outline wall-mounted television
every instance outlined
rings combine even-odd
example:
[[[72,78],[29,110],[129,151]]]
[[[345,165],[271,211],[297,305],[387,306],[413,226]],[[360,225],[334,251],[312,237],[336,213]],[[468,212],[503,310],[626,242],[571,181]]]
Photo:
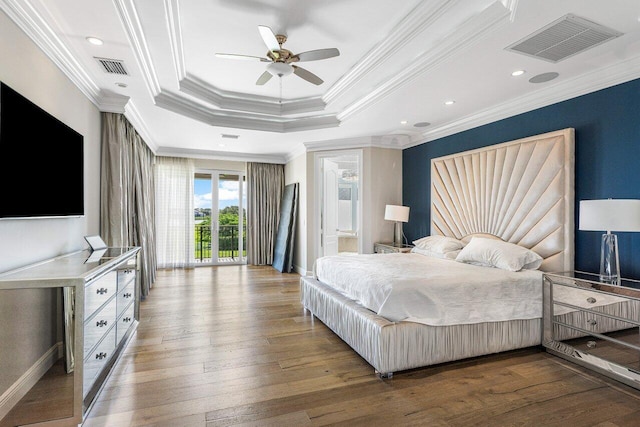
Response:
[[[84,171],[83,136],[51,115],[5,84],[0,81],[0,219],[84,216]]]

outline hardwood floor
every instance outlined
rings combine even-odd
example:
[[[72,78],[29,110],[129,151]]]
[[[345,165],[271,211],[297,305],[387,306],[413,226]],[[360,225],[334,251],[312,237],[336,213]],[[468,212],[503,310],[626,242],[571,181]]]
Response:
[[[640,425],[640,392],[592,373],[546,353],[538,347],[398,373],[390,381],[377,378],[370,366],[318,320],[305,313],[299,302],[299,275],[282,274],[270,267],[224,266],[198,268],[191,270],[161,270],[149,296],[141,304],[141,317],[138,329],[84,423],[85,427],[106,426],[318,426],[333,425],[356,426],[636,426]]]

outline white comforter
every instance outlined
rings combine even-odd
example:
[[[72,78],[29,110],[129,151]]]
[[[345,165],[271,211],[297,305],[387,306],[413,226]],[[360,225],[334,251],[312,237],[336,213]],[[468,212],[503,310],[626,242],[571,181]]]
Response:
[[[436,326],[540,318],[542,314],[542,272],[535,270],[512,272],[495,268],[483,267],[411,253],[407,254],[393,253],[350,256],[330,256],[317,259],[315,267],[316,278],[383,317],[393,321],[411,321]]]
[[[393,321],[410,321],[436,326],[542,318],[542,272],[538,270],[524,270],[517,272],[462,263],[452,260],[435,258],[415,253],[395,253],[347,256],[330,256],[317,259],[314,269],[316,278],[381,316]],[[567,287],[556,287],[555,291],[561,299],[577,306],[600,306],[625,301],[621,298],[599,294],[597,304],[587,303],[584,294]],[[554,314],[562,314],[573,310],[556,305]]]

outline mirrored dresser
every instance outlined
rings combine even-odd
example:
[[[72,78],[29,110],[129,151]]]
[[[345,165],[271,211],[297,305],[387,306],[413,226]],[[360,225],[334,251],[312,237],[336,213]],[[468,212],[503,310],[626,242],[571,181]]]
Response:
[[[48,349],[42,357],[27,363],[31,366],[4,395],[0,405],[0,425],[25,425],[76,426],[81,424],[131,335],[136,329],[139,316],[138,261],[139,247],[109,248],[97,251],[84,250],[58,257],[8,272],[0,274],[0,297],[2,292],[32,292],[36,289],[51,293],[54,316],[49,320],[53,325],[46,328],[59,331],[54,339],[47,345]],[[40,325],[20,325],[21,332],[27,341],[38,336]]]

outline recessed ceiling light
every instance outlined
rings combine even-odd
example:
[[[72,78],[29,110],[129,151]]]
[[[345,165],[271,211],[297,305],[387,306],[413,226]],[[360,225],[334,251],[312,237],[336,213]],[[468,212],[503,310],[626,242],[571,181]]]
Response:
[[[403,125],[407,124],[408,123],[407,120],[402,120],[400,123]]]
[[[129,85],[126,84],[121,82],[116,82],[118,83],[115,83],[118,87],[125,88]]]
[[[447,100],[449,101],[445,101],[444,104],[447,105],[452,105],[456,102],[453,100]]]
[[[103,41],[101,39],[94,37],[87,37],[86,40],[90,43],[94,45],[103,45]]]
[[[515,77],[523,75],[527,71],[523,70],[516,70],[511,73],[511,75]]]
[[[220,147],[224,147],[227,145],[223,143],[221,143],[217,145]]]

